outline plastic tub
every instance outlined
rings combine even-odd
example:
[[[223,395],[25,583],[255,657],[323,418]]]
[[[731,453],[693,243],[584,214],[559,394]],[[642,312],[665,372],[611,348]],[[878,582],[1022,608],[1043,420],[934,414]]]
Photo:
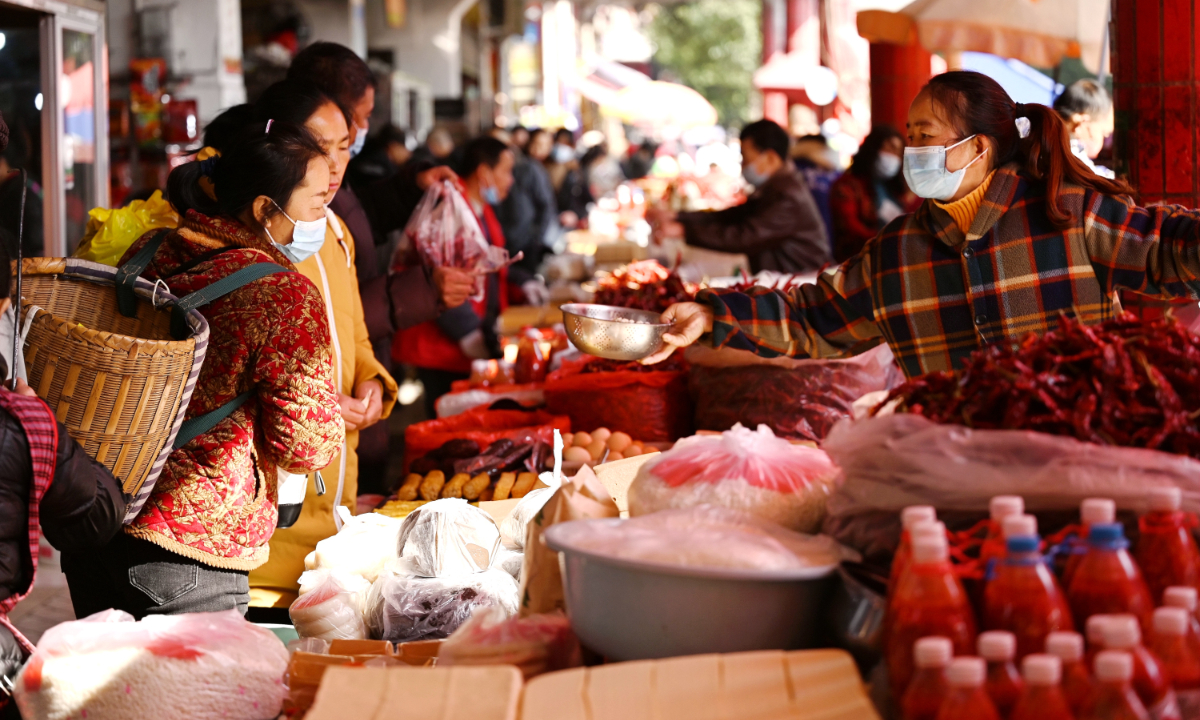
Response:
[[[821,635],[822,612],[834,579],[837,564],[783,572],[687,567],[603,556],[571,545],[570,522],[547,527],[545,536],[549,548],[561,553],[565,599],[571,623],[582,644],[614,661],[654,659],[686,655],[767,650],[789,650],[815,647]]]

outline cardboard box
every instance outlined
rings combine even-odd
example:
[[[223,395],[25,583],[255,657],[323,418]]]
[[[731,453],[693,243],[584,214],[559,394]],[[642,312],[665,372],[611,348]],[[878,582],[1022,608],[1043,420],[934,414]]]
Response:
[[[410,667],[376,668],[338,667],[328,671],[306,720],[389,720],[393,718],[419,718],[423,720],[517,720],[522,682],[521,673],[513,666],[480,666],[475,667],[423,668]]]

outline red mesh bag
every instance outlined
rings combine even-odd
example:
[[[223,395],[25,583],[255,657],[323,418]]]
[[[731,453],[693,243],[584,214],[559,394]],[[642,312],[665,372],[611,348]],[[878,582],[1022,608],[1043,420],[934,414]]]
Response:
[[[608,362],[590,358],[582,362],[568,363],[547,378],[545,390],[547,410],[551,413],[569,415],[573,430],[589,432],[601,427],[622,431],[639,441],[658,442],[672,442],[693,433],[692,402],[688,392],[688,374],[685,366],[679,363],[668,365],[673,369],[651,370],[634,362],[615,366],[632,368],[602,372],[584,372],[590,363]]]
[[[512,410],[490,410],[480,407],[450,417],[427,421],[411,425],[405,429],[405,472],[414,461],[439,448],[451,440],[462,439],[475,441],[483,449],[498,439],[519,439],[532,437],[553,446],[553,432],[556,428],[562,433],[571,432],[572,424],[570,417],[556,415],[542,411],[528,412]]]

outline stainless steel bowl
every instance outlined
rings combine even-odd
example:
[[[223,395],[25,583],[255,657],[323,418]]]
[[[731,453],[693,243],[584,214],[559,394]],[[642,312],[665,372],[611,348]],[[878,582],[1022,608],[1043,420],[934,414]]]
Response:
[[[660,314],[654,312],[592,304],[568,304],[561,307],[566,333],[573,344],[584,353],[611,360],[628,361],[640,360],[658,351],[663,345],[662,337],[672,325],[662,323]]]

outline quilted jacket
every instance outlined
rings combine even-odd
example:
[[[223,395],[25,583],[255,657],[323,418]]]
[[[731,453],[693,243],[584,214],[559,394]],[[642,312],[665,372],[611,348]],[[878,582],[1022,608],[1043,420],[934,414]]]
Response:
[[[245,392],[254,391],[253,397],[229,417],[172,454],[140,515],[124,531],[212,567],[248,572],[268,561],[268,542],[276,527],[277,467],[292,473],[307,473],[329,466],[344,441],[344,425],[338,407],[329,331],[324,304],[311,281],[298,272],[274,274],[249,284],[199,309],[211,325],[208,350],[187,413],[188,419],[214,410]],[[142,276],[150,280],[164,279],[174,295],[182,297],[256,262],[274,262],[294,271],[291,261],[235,220],[204,216],[189,210],[178,229],[170,233]],[[228,248],[177,275],[177,270],[197,257]],[[129,249],[123,261],[133,256],[149,238],[147,234]]]

